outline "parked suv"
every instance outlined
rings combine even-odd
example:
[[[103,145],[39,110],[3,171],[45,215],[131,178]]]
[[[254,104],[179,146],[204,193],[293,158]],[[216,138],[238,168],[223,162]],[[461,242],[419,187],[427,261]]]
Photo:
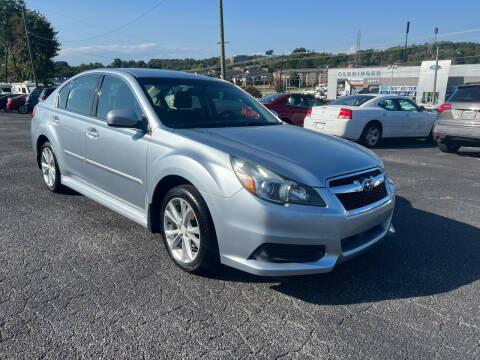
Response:
[[[438,117],[434,132],[438,140],[438,146],[441,151],[450,153],[455,152],[462,146],[471,146],[480,147],[480,84],[470,84],[459,87],[448,100],[448,102],[440,106],[438,110]]]
[[[242,90],[226,81],[186,73],[148,69],[106,69],[86,72],[73,77],[56,90],[44,101],[37,104],[31,127],[33,148],[46,186],[55,193],[65,186],[74,189],[155,232],[161,233],[169,255],[178,266],[189,272],[201,272],[219,262],[258,275],[289,275],[331,271],[336,264],[361,253],[389,233],[394,205],[394,187],[385,173],[382,161],[371,151],[350,142],[285,124],[277,119],[271,112]]]

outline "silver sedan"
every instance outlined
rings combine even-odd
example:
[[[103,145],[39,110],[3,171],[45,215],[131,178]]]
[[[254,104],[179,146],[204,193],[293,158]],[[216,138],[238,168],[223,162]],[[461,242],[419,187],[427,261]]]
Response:
[[[33,148],[47,188],[56,192],[67,186],[81,193],[161,235],[171,259],[185,271],[203,272],[221,263],[258,275],[291,275],[331,271],[336,264],[364,251],[392,230],[391,221],[394,204],[394,187],[385,173],[382,161],[371,151],[347,141],[282,123],[268,110],[238,87],[224,81],[186,73],[144,69],[101,69],[82,73],[67,81],[35,108],[31,128]]]

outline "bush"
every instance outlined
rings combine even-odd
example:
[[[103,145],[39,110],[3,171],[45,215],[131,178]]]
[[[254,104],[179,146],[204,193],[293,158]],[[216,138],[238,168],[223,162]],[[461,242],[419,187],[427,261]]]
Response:
[[[262,97],[262,93],[256,87],[252,85],[248,85],[240,87],[247,92],[252,96],[256,98],[260,98]]]

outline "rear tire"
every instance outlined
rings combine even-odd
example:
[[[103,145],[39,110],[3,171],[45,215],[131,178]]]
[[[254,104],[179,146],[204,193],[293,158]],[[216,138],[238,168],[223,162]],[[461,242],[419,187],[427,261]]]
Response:
[[[455,153],[459,150],[460,146],[455,145],[451,145],[444,143],[438,143],[439,150],[445,153]]]
[[[28,109],[27,106],[23,105],[18,108],[18,112],[21,114],[26,114],[28,113]]]
[[[378,145],[378,144],[381,139],[381,129],[379,125],[375,123],[371,123],[366,126],[366,127],[362,133],[361,137],[360,138],[360,143],[365,146],[369,148],[372,148]]]
[[[170,257],[174,262],[178,266],[185,271],[192,273],[199,274],[209,272],[216,268],[219,263],[219,253],[215,230],[208,208],[202,196],[194,186],[190,185],[181,185],[170,189],[163,199],[160,211],[160,230],[165,246]]]
[[[40,166],[45,184],[50,191],[58,193],[62,190],[61,179],[61,175],[56,158],[53,148],[47,140],[42,146],[40,152]]]

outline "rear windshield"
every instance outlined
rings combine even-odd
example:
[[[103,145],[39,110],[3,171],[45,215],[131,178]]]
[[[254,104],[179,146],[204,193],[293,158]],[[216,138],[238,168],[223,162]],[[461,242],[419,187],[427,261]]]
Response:
[[[480,86],[474,86],[470,87],[464,87],[458,88],[456,92],[450,97],[448,101],[451,102],[476,102],[480,103]]]
[[[359,106],[366,102],[366,101],[370,100],[374,98],[374,96],[363,95],[359,95],[357,96],[348,96],[342,97],[333,101],[328,104],[331,105],[340,105],[355,106]]]
[[[264,97],[258,100],[259,102],[264,103],[269,103],[280,97],[284,95],[285,94],[279,93],[275,94],[272,94]]]

